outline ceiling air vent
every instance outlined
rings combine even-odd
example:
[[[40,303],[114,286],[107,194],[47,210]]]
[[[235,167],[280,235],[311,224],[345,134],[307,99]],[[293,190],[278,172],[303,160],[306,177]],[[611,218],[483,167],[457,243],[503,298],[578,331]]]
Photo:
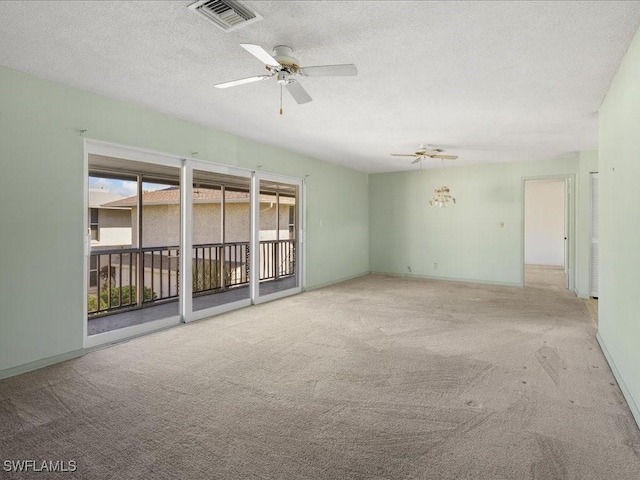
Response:
[[[262,16],[253,10],[247,7],[235,0],[202,0],[189,5],[188,8],[203,16],[221,28],[226,31],[232,31],[252,23],[262,20]]]

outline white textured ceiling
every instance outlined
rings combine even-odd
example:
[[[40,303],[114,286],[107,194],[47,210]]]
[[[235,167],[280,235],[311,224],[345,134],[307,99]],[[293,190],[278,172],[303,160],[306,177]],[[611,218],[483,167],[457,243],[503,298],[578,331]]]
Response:
[[[428,143],[460,156],[455,165],[532,160],[557,157],[597,147],[597,110],[640,21],[640,2],[554,2],[248,1],[243,2],[258,11],[265,20],[228,34],[186,8],[190,1],[90,1],[0,2],[0,65],[122,100],[324,160],[369,172],[397,171],[411,169],[410,159],[391,157],[390,152],[413,152],[419,143]],[[300,79],[315,101],[298,106],[285,91],[283,117],[278,114],[279,86],[272,80],[221,90],[212,87],[216,83],[265,73],[263,66],[237,44],[256,43],[268,50],[279,44],[290,45],[303,66],[355,62],[359,72],[358,77]]]

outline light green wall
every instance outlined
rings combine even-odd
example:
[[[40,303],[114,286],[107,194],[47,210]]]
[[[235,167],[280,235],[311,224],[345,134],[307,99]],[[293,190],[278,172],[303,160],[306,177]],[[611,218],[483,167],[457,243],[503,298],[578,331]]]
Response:
[[[590,173],[594,172],[598,172],[598,151],[580,152],[580,161],[577,181],[578,185],[577,196],[578,207],[576,228],[577,232],[576,241],[576,255],[579,271],[583,273],[577,277],[576,288],[577,295],[582,298],[588,298],[590,294],[590,262],[591,240],[591,196]]]
[[[134,106],[0,67],[0,159],[4,171],[0,178],[0,242],[0,374],[6,369],[82,349],[82,295],[83,143],[78,130],[85,129],[89,138],[187,156],[197,150],[199,158],[253,169],[259,164],[266,171],[307,178],[307,288],[313,288],[370,271],[406,274],[409,265],[415,275],[519,285],[522,278],[522,178],[576,174],[576,293],[588,295],[589,202],[588,173],[597,169],[598,152],[585,152],[574,158],[444,169],[445,180],[460,203],[450,209],[432,209],[425,206],[439,180],[439,169],[372,175],[356,172]],[[631,88],[632,80],[617,80],[600,115],[622,107],[626,129],[637,110],[620,100]],[[608,124],[610,159],[615,157],[622,143],[629,152],[627,159],[637,155],[638,144],[617,140],[623,120],[612,114]],[[638,224],[625,223],[626,230]],[[604,302],[603,309],[614,307]]]
[[[640,30],[635,36],[612,83],[600,110],[599,163],[599,250],[600,254],[599,273],[599,337],[637,421],[640,425],[640,192],[638,185],[640,178]]]
[[[0,67],[0,205],[0,371],[53,356],[68,354],[82,349],[83,311],[83,191],[83,141],[78,131],[86,128],[88,138],[186,156],[197,150],[200,159],[250,168],[260,164],[263,171],[307,178],[307,287],[313,287],[368,272],[368,179],[367,175],[147,110],[131,104],[117,101]]]
[[[431,208],[427,204],[441,178],[439,169],[370,175],[370,267],[372,271],[407,275],[409,265],[413,275],[513,285],[521,285],[523,272],[523,178],[541,178],[559,175],[577,176],[581,160],[577,157],[532,162],[444,168],[444,183],[449,186],[458,204],[443,209]],[[582,284],[588,275],[588,265],[576,265],[575,274]],[[580,206],[571,209],[573,219]],[[438,270],[434,269],[434,263],[438,263]],[[572,259],[575,253],[572,246]]]

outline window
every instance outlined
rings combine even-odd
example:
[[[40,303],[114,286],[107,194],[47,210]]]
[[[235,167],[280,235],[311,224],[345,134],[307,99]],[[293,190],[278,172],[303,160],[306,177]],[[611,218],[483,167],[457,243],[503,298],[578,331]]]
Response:
[[[90,225],[91,241],[99,241],[99,221],[98,223],[99,215],[99,210],[96,208],[90,208]]]
[[[294,238],[295,220],[295,205],[293,205],[289,207],[289,233],[290,237],[288,238],[292,239]]]
[[[95,287],[97,287],[98,271],[97,265],[97,261],[98,257],[92,255],[91,257],[90,255],[89,273],[89,286],[90,288]]]

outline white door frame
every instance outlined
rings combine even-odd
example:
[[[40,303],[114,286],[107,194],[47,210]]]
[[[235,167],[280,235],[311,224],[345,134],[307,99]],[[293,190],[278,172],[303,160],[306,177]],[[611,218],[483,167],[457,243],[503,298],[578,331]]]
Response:
[[[599,242],[599,231],[594,231],[593,221],[595,216],[598,221],[598,227],[599,225],[599,220],[597,208],[594,213],[594,202],[597,205],[598,198],[594,198],[594,180],[598,189],[599,187],[599,172],[590,172],[590,189],[589,194],[590,216],[590,225],[589,232],[590,244],[589,253],[589,296],[593,298],[599,298],[599,281],[596,280],[595,290],[594,287],[594,276],[599,275],[599,254],[598,250]],[[596,264],[594,273],[594,257]]]
[[[575,204],[575,174],[559,174],[557,175],[537,176],[523,177],[521,183],[522,213],[521,230],[522,234],[521,245],[521,286],[525,286],[525,182],[532,180],[563,180],[565,184],[565,202],[564,209],[566,230],[565,234],[566,238],[565,243],[565,271],[567,275],[566,288],[575,293]]]
[[[84,348],[89,348],[120,341],[180,324],[182,320],[181,314],[154,321],[122,328],[89,336],[88,331],[87,306],[88,289],[87,280],[87,265],[90,252],[90,242],[87,223],[89,176],[89,155],[94,154],[145,163],[182,168],[182,159],[176,156],[139,148],[123,146],[106,142],[84,138],[84,212],[83,231],[84,255],[83,268],[84,277],[83,284],[83,342]]]
[[[185,323],[209,317],[250,305],[252,301],[250,297],[233,302],[193,312],[192,281],[182,281],[180,294],[184,300],[181,313]],[[184,159],[183,184],[193,186],[193,169],[198,170],[247,178],[252,181],[253,171],[215,164],[205,161],[193,159]],[[183,252],[191,252],[193,244],[192,240],[193,224],[193,188],[182,188],[183,201],[181,202],[182,216],[184,220],[184,225],[181,231],[182,241],[184,248]],[[181,255],[181,270],[183,274],[183,279],[192,279],[192,263],[190,255]],[[250,267],[254,263],[251,256]],[[253,224],[253,215],[249,223]],[[253,189],[250,196],[253,197]]]
[[[305,238],[306,231],[304,202],[305,196],[305,180],[300,178],[262,172],[254,172],[252,180],[252,200],[251,204],[252,220],[252,237],[250,258],[252,259],[250,273],[251,297],[254,304],[267,302],[302,292],[305,284],[306,243]],[[296,244],[295,248],[296,256],[296,276],[298,280],[297,285],[293,288],[265,295],[260,295],[259,283],[259,247],[260,243],[259,234],[259,214],[260,180],[285,183],[298,186],[299,192],[296,202]]]
[[[306,280],[306,234],[305,205],[306,195],[304,179],[282,175],[259,172],[244,168],[228,166],[223,164],[146,149],[84,138],[84,169],[83,258],[83,339],[84,349],[120,341],[199,319],[219,314],[233,309],[277,299],[303,291]],[[92,154],[100,155],[139,162],[174,167],[180,169],[181,205],[180,248],[182,252],[191,251],[192,245],[191,233],[193,220],[192,216],[193,188],[184,188],[193,184],[193,169],[251,178],[250,298],[192,313],[192,282],[181,282],[179,296],[179,315],[94,335],[88,336],[87,303],[88,288],[87,281],[87,265],[90,252],[90,240],[88,234],[88,192],[89,156]],[[298,185],[300,191],[297,206],[297,228],[296,263],[298,284],[295,288],[263,296],[259,296],[259,271],[255,260],[259,254],[259,183],[260,179]],[[181,255],[180,266],[182,278],[190,278],[192,274],[192,266],[187,255]]]

